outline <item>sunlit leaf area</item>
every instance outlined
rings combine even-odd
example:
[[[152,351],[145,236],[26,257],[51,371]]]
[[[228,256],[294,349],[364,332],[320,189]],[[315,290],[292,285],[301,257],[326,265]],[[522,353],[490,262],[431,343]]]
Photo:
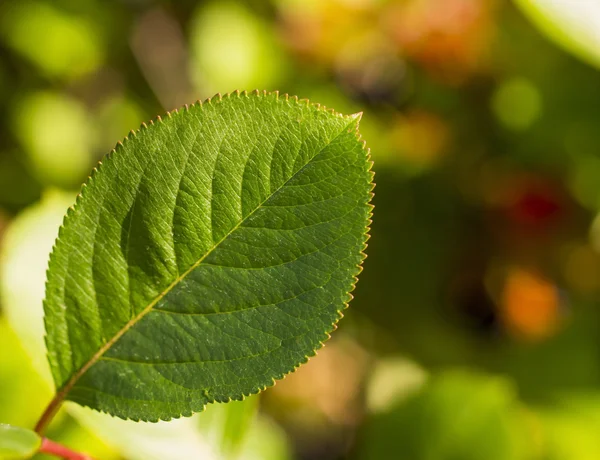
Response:
[[[47,437],[99,460],[594,460],[600,459],[600,52],[600,8],[595,0],[212,0],[0,0],[0,239],[0,423],[23,428],[18,443],[0,445],[0,451],[31,455],[40,442],[31,432],[55,391],[44,339],[43,300],[48,259],[64,215],[97,162],[142,123],[193,102],[237,90],[279,91],[349,114],[362,113],[360,132],[371,151],[376,187],[367,257],[350,305],[331,339],[302,367],[262,393],[226,404],[211,404],[191,417],[153,423],[126,421],[70,403],[64,405],[47,430]],[[37,454],[34,460],[56,458]]]

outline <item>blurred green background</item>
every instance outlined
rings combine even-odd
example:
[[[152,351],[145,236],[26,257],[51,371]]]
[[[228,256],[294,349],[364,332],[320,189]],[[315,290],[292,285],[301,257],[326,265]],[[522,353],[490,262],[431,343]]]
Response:
[[[332,339],[308,364],[261,395],[236,404],[216,405],[191,418],[156,425],[128,423],[67,404],[53,425],[48,436],[105,460],[283,459],[530,460],[595,460],[600,458],[600,97],[600,5],[596,0],[443,0],[118,0],[4,0],[0,2],[0,246],[0,422],[32,427],[50,398],[52,388],[44,355],[42,309],[46,261],[62,218],[92,167],[130,130],[164,112],[220,92],[259,88],[297,95],[346,113],[364,112],[360,130],[372,151],[376,174],[375,214],[367,260],[351,306]]]

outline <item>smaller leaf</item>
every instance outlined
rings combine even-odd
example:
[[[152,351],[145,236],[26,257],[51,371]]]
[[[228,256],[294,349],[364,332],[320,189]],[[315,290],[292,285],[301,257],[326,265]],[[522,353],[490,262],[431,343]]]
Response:
[[[39,435],[32,431],[27,429],[4,424],[0,424],[0,459],[7,460],[27,459],[34,455],[38,450],[41,444],[41,439]]]
[[[259,399],[257,394],[247,398],[243,401],[233,401],[227,406],[228,410],[225,417],[221,443],[222,451],[227,458],[236,458],[249,430],[257,412]]]
[[[200,430],[204,433],[212,440],[224,459],[231,459],[238,458],[243,445],[247,440],[249,432],[258,412],[259,396],[253,395],[244,399],[243,401],[232,401],[226,404],[216,404],[212,405],[198,417]]]

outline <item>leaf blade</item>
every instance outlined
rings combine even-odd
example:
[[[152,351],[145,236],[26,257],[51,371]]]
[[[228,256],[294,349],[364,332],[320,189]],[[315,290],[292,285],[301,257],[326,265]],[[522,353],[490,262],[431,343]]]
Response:
[[[135,134],[114,152],[89,180],[74,209],[69,212],[51,258],[45,305],[49,358],[60,397],[126,418],[149,420],[166,419],[199,411],[209,402],[237,399],[265,388],[307,359],[327,338],[348,300],[362,261],[370,212],[371,174],[367,151],[357,137],[358,117],[333,114],[313,105],[267,93],[229,96],[208,104],[193,106]]]

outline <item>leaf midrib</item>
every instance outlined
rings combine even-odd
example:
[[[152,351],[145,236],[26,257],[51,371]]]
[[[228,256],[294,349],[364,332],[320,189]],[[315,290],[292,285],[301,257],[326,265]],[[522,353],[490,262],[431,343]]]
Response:
[[[259,210],[291,181],[322,154],[326,148],[333,144],[356,120],[354,116],[348,116],[352,119],[347,125],[322,147],[320,151],[316,154],[305,164],[294,173],[277,189],[269,194],[262,202],[258,204],[254,210],[241,220],[217,242],[201,257],[184,272],[180,275],[166,288],[147,305],[141,312],[128,322],[108,341],[78,370],[56,394],[51,405],[58,405],[63,401],[79,380],[117,341],[144,317],[153,310],[156,305],[176,286],[201,264],[205,259]]]

